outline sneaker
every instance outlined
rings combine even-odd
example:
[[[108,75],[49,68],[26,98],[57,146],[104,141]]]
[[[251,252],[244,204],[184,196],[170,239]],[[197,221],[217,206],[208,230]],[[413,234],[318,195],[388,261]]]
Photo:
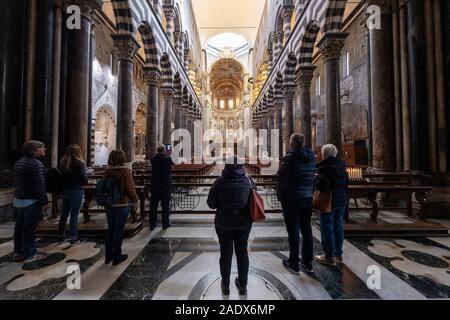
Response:
[[[282,264],[283,262],[283,265],[286,269],[292,273],[297,275],[301,273],[300,272],[298,268],[297,269],[292,267],[288,259],[283,259]]]
[[[150,231],[152,231],[156,229],[156,225],[152,226],[150,226]]]
[[[58,242],[65,242],[67,239],[65,235],[62,235],[58,237]]]
[[[29,256],[26,260],[25,258],[25,263],[35,262],[39,260],[41,260],[48,256],[48,253],[42,252],[40,252],[36,251],[36,253],[30,257]]]
[[[163,226],[163,228],[161,229],[165,230],[171,227],[171,226],[170,222],[168,225]]]
[[[246,287],[242,287],[239,282],[238,278],[236,276],[235,280],[235,284],[238,290],[240,296],[241,295],[247,295],[247,289]]]
[[[315,258],[315,260],[321,264],[329,266],[336,266],[336,263],[334,257],[331,259],[326,259],[325,255],[316,255]]]
[[[301,265],[304,270],[308,273],[314,273],[314,272],[313,268],[312,263],[310,263],[306,264],[302,262],[300,265]]]
[[[343,257],[341,256],[336,256],[334,257],[336,262],[340,264],[343,264]]]
[[[127,254],[124,254],[120,256],[117,260],[113,260],[113,261],[112,265],[115,266],[121,263],[126,260],[127,260],[128,256]]]
[[[24,259],[22,255],[18,253],[14,253],[12,259],[13,262],[23,262],[24,260]]]
[[[230,290],[229,286],[224,286],[224,284],[222,280],[221,285],[222,295],[227,296],[230,294]]]

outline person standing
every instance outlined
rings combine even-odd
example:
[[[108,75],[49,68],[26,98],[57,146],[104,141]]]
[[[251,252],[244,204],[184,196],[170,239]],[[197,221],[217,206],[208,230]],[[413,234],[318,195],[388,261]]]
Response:
[[[244,168],[242,164],[238,164],[236,158],[232,161],[228,161],[222,173],[221,177],[216,180],[210,190],[207,201],[208,206],[212,209],[216,209],[215,222],[216,232],[218,236],[220,247],[220,268],[222,279],[221,286],[223,295],[229,295],[230,278],[233,252],[233,245],[237,258],[238,276],[235,280],[235,284],[238,290],[240,295],[246,295],[248,278],[249,262],[247,247],[249,235],[252,227],[253,222],[250,213],[249,203],[250,191],[256,187],[255,183],[250,177],[246,176]]]
[[[317,164],[317,173],[325,177],[329,183],[329,189],[332,193],[332,212],[320,212],[320,219],[321,241],[324,254],[315,256],[315,260],[320,263],[326,265],[335,266],[336,262],[343,263],[343,253],[344,231],[343,225],[346,208],[348,204],[347,190],[349,179],[345,162],[337,157],[338,150],[333,144],[327,144],[322,147],[321,152],[324,160]]]
[[[170,203],[172,191],[172,177],[171,170],[174,163],[171,157],[171,153],[163,144],[157,148],[157,153],[151,160],[151,188],[150,211],[149,219],[150,225],[150,230],[155,230],[157,223],[157,212],[159,204],[161,201],[162,211],[162,224],[164,230],[170,227],[170,222],[169,218],[170,210]]]
[[[108,223],[108,228],[105,246],[105,264],[109,264],[112,260],[112,265],[117,265],[129,258],[127,254],[122,254],[122,246],[123,234],[126,222],[131,210],[131,206],[137,207],[138,197],[136,193],[133,177],[132,170],[125,166],[126,158],[124,151],[120,150],[115,150],[110,153],[108,160],[108,166],[105,171],[104,178],[112,178],[117,189],[120,193],[120,199],[110,207],[106,208],[107,219]]]
[[[86,173],[86,165],[82,158],[81,148],[77,145],[69,145],[66,149],[64,157],[60,161],[61,182],[62,188],[61,197],[63,200],[63,210],[59,222],[59,229],[60,241],[64,241],[66,236],[65,233],[67,219],[70,215],[70,224],[71,244],[78,242],[78,231],[77,226],[79,214],[82,206],[84,195],[83,186],[89,182]]]
[[[14,186],[15,190],[14,195],[15,218],[14,241],[14,251],[13,260],[16,262],[34,260],[38,260],[44,256],[37,251],[35,240],[36,229],[42,216],[42,212],[48,210],[51,206],[48,199],[46,191],[46,171],[44,165],[38,159],[45,156],[46,149],[44,143],[37,141],[27,141],[22,148],[23,157],[16,162],[13,169],[14,175]]]
[[[278,174],[277,197],[282,205],[284,218],[288,235],[290,251],[289,259],[283,260],[283,265],[286,269],[295,274],[299,274],[300,270],[299,251],[299,233],[300,231],[303,239],[302,244],[302,260],[301,265],[306,272],[313,273],[313,238],[311,225],[311,221],[313,201],[313,187],[315,171],[315,157],[311,149],[305,147],[305,138],[302,134],[294,133],[290,139],[291,150],[282,160]]]

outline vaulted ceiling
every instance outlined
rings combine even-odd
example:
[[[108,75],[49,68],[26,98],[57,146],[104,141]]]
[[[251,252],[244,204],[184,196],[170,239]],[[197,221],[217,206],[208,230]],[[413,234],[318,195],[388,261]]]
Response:
[[[193,7],[196,21],[200,36],[200,40],[203,47],[205,47],[207,40],[211,37],[218,34],[226,32],[236,33],[245,37],[251,48],[254,44],[265,5],[268,0],[191,0]]]

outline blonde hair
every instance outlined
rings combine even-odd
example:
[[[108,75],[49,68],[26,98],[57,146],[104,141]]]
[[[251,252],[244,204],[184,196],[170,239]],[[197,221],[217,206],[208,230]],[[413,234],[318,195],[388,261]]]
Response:
[[[83,161],[83,159],[81,149],[79,145],[73,144],[68,146],[65,150],[65,154],[61,160],[61,167],[67,171],[70,171],[70,167],[72,163],[73,159]]]

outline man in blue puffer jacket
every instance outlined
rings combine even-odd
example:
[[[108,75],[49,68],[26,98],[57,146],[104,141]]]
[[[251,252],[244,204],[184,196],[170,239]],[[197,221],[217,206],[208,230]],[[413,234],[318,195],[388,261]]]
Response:
[[[296,274],[299,274],[299,232],[301,232],[303,238],[302,247],[302,267],[308,272],[313,273],[312,263],[313,259],[313,239],[311,225],[313,189],[315,170],[315,157],[311,149],[305,147],[305,137],[299,133],[295,133],[290,137],[291,150],[282,160],[279,171],[277,191],[277,196],[282,205],[284,217],[289,239],[290,253],[289,259],[283,260],[283,266],[290,271]]]
[[[43,164],[38,158],[45,156],[45,147],[43,143],[38,141],[29,141],[24,144],[22,151],[24,155],[21,159],[16,162],[14,166],[14,182],[15,194],[14,198],[15,216],[14,245],[14,253],[13,260],[19,262],[24,260],[39,259],[42,255],[38,254],[35,243],[35,235],[36,229],[41,218],[42,212],[50,208],[50,205],[47,196],[45,186],[46,185],[45,168]]]

